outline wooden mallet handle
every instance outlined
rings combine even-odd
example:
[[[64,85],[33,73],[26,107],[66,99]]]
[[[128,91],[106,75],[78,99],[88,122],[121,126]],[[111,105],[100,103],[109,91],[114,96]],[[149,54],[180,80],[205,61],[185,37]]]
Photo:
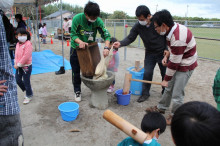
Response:
[[[135,79],[131,79],[131,81],[135,81],[140,82],[152,84],[161,85],[161,83],[152,81],[143,80]]]
[[[125,75],[123,89],[123,94],[129,94],[131,81],[132,75],[133,74],[127,73]]]
[[[144,132],[133,125],[116,114],[110,110],[106,110],[103,114],[103,118],[116,127],[122,131],[126,134],[131,137],[138,142],[138,143],[143,144],[144,142],[147,138],[147,134],[145,133]]]

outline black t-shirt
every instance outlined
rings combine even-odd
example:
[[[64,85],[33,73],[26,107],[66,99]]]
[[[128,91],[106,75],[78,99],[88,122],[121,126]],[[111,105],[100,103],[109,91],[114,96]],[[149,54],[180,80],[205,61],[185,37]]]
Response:
[[[143,42],[146,49],[146,53],[151,54],[163,54],[164,50],[168,49],[167,48],[166,41],[166,37],[164,36],[159,35],[156,31],[152,22],[149,27],[141,25],[138,21],[132,28],[130,31],[130,33],[126,38],[121,41],[120,40],[121,46],[126,46],[134,42],[138,35],[139,35]]]

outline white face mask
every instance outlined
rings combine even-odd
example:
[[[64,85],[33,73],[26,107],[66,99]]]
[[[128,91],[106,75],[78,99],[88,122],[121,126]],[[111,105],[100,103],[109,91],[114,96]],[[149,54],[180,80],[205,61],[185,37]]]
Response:
[[[161,35],[165,35],[166,33],[166,29],[163,33],[161,29],[160,34]]]
[[[13,6],[14,2],[14,0],[0,0],[0,9],[2,9],[4,11],[9,9]]]
[[[139,23],[144,26],[148,24],[147,23],[146,21],[140,21],[139,19]]]
[[[88,21],[92,23],[96,21],[96,19],[94,20],[89,19]]]
[[[18,36],[18,38],[19,42],[20,42],[24,43],[27,39],[27,36]]]

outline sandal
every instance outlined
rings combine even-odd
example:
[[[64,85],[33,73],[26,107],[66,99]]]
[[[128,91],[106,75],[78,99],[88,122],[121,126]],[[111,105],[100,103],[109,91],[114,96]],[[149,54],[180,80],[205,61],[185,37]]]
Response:
[[[165,114],[165,110],[163,110],[156,107],[158,106],[152,106],[148,108],[144,111],[149,112],[158,112],[162,114]]]

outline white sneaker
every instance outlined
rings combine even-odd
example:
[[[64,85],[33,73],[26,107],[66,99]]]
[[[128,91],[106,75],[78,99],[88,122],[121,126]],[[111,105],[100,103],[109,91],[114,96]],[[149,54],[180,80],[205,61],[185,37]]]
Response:
[[[23,103],[24,104],[28,104],[31,100],[31,98],[25,97]]]
[[[75,101],[80,102],[81,100],[81,92],[79,91],[78,90],[75,94]]]

